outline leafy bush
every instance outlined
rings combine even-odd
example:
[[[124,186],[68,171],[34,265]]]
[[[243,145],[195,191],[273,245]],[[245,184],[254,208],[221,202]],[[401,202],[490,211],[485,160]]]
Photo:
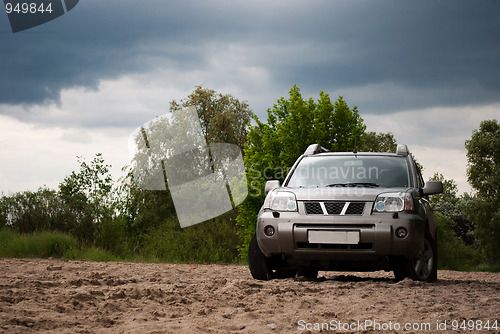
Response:
[[[452,227],[453,221],[446,216],[440,214],[436,214],[437,225],[438,229],[438,265],[439,269],[460,270],[464,271],[467,270],[471,270],[479,264],[481,259],[477,250],[471,246],[465,245],[464,242],[455,235]]]
[[[106,219],[99,224],[99,230],[94,239],[94,246],[110,252],[111,253],[117,256],[124,256],[132,254],[132,251],[128,241],[130,237],[127,233],[127,223],[126,218],[122,216],[118,216],[113,219]]]
[[[31,233],[44,230],[56,230],[65,231],[66,227],[64,213],[65,211],[63,202],[56,191],[45,188],[39,188],[36,192],[28,191],[20,192],[7,196],[0,197],[0,227],[7,226],[20,233]]]
[[[148,257],[152,260],[159,261],[187,263],[191,262],[206,263],[231,263],[236,261],[238,257],[238,253],[237,248],[239,241],[234,224],[231,220],[223,219],[216,219],[182,229],[175,218],[170,218],[163,224],[146,235],[144,239],[144,245],[140,252],[144,257]]]

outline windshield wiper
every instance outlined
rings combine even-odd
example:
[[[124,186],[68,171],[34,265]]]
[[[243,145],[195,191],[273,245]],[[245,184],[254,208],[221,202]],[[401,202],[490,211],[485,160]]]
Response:
[[[326,187],[379,187],[379,185],[375,183],[365,182],[357,182],[353,183],[338,183],[326,185]]]

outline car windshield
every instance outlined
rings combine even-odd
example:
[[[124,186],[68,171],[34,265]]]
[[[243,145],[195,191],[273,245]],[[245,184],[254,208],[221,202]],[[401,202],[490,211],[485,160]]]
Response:
[[[393,156],[364,156],[360,155],[342,156],[326,156],[307,156],[302,159],[292,173],[287,184],[288,187],[348,187],[352,186],[375,187],[385,187],[389,188],[398,187],[409,187],[410,183],[409,173],[407,163],[405,157]]]

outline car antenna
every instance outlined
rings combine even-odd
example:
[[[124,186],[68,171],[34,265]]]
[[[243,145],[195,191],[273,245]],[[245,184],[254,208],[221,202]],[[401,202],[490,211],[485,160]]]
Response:
[[[356,154],[357,154],[356,142],[357,138],[356,135],[354,139],[354,144],[353,153]]]

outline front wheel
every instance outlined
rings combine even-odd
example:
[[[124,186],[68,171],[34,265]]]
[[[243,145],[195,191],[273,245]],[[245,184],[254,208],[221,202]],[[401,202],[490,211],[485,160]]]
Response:
[[[437,248],[436,241],[432,237],[429,232],[426,231],[422,242],[419,249],[414,258],[408,261],[408,273],[410,278],[417,281],[434,282],[437,278]]]
[[[273,278],[273,276],[268,258],[261,251],[257,241],[256,235],[254,234],[249,245],[248,258],[249,267],[251,274],[254,279],[261,280],[269,280]]]
[[[297,272],[295,269],[289,267],[287,263],[282,260],[280,256],[266,257],[261,251],[257,241],[256,235],[254,235],[249,246],[248,258],[249,268],[253,278],[259,280],[283,279],[295,277]]]

